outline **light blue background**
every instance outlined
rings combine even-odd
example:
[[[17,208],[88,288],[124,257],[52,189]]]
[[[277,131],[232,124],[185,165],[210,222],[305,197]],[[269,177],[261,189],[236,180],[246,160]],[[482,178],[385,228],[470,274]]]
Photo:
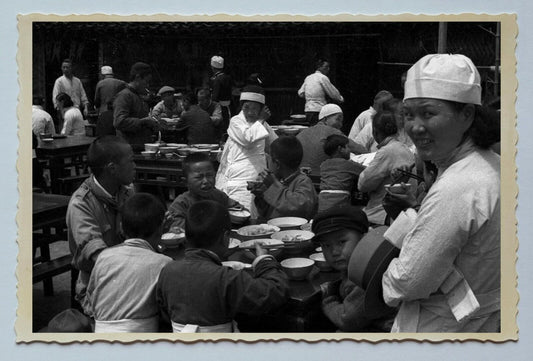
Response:
[[[266,1],[211,1],[199,4],[194,1],[137,1],[133,0],[49,1],[43,2],[20,0],[16,1],[2,1],[0,20],[0,99],[2,139],[0,143],[0,188],[2,192],[0,206],[0,217],[2,233],[2,250],[0,254],[0,287],[2,298],[0,318],[0,359],[9,360],[146,360],[178,359],[183,360],[272,360],[276,359],[345,360],[389,359],[394,360],[532,360],[532,300],[533,286],[531,282],[533,247],[530,235],[533,229],[531,220],[533,191],[529,177],[533,176],[531,125],[526,105],[531,103],[531,66],[533,60],[531,48],[533,8],[527,0],[491,1],[487,0],[449,1],[400,1],[396,0],[352,1],[333,0],[325,1],[308,0],[304,1],[274,0]],[[287,342],[249,345],[232,343],[184,345],[167,343],[124,345],[115,344],[77,345],[64,346],[39,344],[15,345],[14,323],[17,304],[15,271],[17,254],[15,214],[17,207],[17,175],[15,165],[18,146],[16,108],[18,91],[16,55],[18,38],[16,14],[40,13],[63,14],[79,13],[136,14],[156,14],[161,13],[191,15],[224,13],[245,15],[286,13],[307,15],[349,13],[370,15],[384,13],[392,14],[409,13],[439,14],[446,13],[517,13],[519,29],[517,52],[518,58],[519,99],[517,104],[519,141],[517,158],[520,193],[517,212],[520,244],[518,265],[520,299],[518,320],[520,341],[503,344],[483,344],[479,343],[451,344],[384,343],[377,345],[350,342],[311,344]]]

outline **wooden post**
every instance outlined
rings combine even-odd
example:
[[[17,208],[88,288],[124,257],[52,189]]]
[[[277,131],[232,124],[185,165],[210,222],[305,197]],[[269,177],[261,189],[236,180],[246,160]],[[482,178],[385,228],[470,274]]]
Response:
[[[501,23],[497,22],[496,26],[495,45],[495,63],[494,86],[494,91],[493,95],[495,96],[499,96],[500,94],[500,65],[501,61],[500,54],[501,29]]]
[[[446,53],[447,47],[447,23],[445,22],[439,22],[438,46],[438,53]]]

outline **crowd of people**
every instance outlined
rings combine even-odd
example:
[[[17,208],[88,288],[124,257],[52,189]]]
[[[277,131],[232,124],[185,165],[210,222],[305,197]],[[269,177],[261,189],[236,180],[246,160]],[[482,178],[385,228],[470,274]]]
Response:
[[[160,101],[151,110],[143,97],[151,79],[150,65],[138,62],[131,67],[129,84],[107,77],[97,93],[100,115],[112,113],[112,125],[117,135],[107,134],[95,139],[86,154],[92,175],[72,194],[67,213],[68,238],[74,267],[80,271],[76,286],[76,297],[84,314],[94,320],[94,332],[238,332],[237,314],[259,315],[281,307],[287,300],[289,283],[277,260],[256,243],[252,272],[227,268],[221,264],[228,254],[229,234],[232,228],[228,208],[249,211],[253,220],[292,216],[312,220],[313,241],[322,248],[326,262],[342,276],[340,284],[322,284],[322,311],[340,332],[499,332],[500,324],[500,156],[490,147],[499,142],[499,116],[481,105],[480,75],[470,59],[462,55],[430,54],[417,61],[406,74],[402,101],[387,91],[378,92],[371,107],[356,118],[348,136],[342,133],[344,99],[328,78],[330,63],[320,59],[315,72],[307,77],[297,94],[306,99],[305,112],[310,126],[295,136],[278,136],[268,121],[271,115],[262,86],[252,83],[241,90],[238,114],[230,112],[231,80],[223,71],[224,59],[218,55],[211,58],[212,87],[175,99],[175,89],[166,85],[159,90]],[[171,118],[179,118],[178,127],[187,130],[188,143],[217,143],[224,132],[228,135],[217,166],[203,153],[190,154],[182,163],[188,189],[167,207],[151,194],[133,191],[132,183],[135,173],[134,152],[152,140],[153,134]],[[385,225],[403,235],[391,241],[399,250],[378,281],[380,297],[386,306],[381,313],[369,314],[366,295],[370,290],[358,283],[351,262],[361,240]],[[63,129],[77,129],[77,120],[88,103],[84,92],[68,97],[67,92],[80,87],[66,62],[55,100],[64,121]],[[186,233],[185,256],[175,259],[157,253],[158,244],[164,232]],[[34,132],[53,131],[53,122],[47,117]],[[356,191],[369,195],[364,205],[352,202]],[[112,75],[110,67],[101,68],[104,75]],[[318,189],[312,177],[320,177]]]

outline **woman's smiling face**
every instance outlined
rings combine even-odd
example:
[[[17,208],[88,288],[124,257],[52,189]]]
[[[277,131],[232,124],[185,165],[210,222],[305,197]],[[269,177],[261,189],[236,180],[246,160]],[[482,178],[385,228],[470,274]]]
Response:
[[[469,128],[473,119],[473,109],[470,105],[466,105],[462,110],[456,110],[453,103],[442,100],[427,98],[413,98],[405,101],[403,110],[405,130],[413,141],[422,160],[440,160],[448,157],[451,153],[461,142],[465,133]]]

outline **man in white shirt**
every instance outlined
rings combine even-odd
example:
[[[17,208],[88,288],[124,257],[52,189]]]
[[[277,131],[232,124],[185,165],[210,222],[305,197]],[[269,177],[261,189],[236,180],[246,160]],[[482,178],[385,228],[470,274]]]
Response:
[[[84,118],[87,118],[89,102],[80,79],[74,76],[72,70],[72,61],[69,59],[65,59],[62,63],[61,68],[63,75],[55,80],[53,89],[52,98],[55,110],[59,108],[56,99],[57,95],[63,92],[69,95],[75,106],[83,112]],[[62,117],[59,111],[58,112],[59,120],[58,129],[62,129]]]
[[[318,122],[318,115],[323,106],[328,103],[326,96],[330,98],[332,102],[339,103],[343,103],[344,99],[336,87],[332,85],[327,75],[330,70],[330,65],[328,61],[322,59],[317,62],[316,72],[306,77],[302,86],[298,91],[298,95],[306,100],[305,107],[306,119],[312,126]]]
[[[43,109],[44,99],[40,96],[33,97],[32,116],[32,130],[36,137],[38,137],[42,134],[53,135],[56,133],[54,124],[51,115]]]
[[[348,137],[353,140],[355,140],[357,136],[361,131],[367,124],[371,124],[373,116],[375,115],[381,103],[394,97],[389,91],[385,90],[381,90],[376,94],[374,98],[373,105],[366,110],[361,113],[355,120],[353,124]]]

